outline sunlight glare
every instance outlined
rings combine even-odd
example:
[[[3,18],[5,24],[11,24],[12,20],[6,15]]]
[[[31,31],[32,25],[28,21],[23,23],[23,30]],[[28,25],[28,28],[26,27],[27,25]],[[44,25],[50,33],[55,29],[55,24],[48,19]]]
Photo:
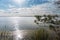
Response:
[[[24,3],[26,0],[13,0],[13,2],[20,4]]]
[[[16,30],[16,34],[17,38],[18,38],[22,39],[23,37],[21,32],[20,34],[20,30]]]

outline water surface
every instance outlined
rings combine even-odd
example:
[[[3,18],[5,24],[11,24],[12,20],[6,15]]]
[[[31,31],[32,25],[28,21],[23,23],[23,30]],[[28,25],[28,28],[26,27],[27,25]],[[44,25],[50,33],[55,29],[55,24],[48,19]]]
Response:
[[[35,18],[33,17],[0,17],[0,30],[5,30],[10,31],[15,30],[15,27],[18,27],[20,31],[21,30],[26,30],[31,29],[29,30],[34,29],[36,29],[38,27],[34,22]]]

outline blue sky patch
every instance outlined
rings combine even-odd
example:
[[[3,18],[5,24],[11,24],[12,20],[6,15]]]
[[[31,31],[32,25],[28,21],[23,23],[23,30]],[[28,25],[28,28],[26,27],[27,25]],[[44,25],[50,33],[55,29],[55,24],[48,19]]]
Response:
[[[12,5],[18,8],[19,6],[19,8],[22,7],[30,7],[36,5],[38,5],[48,2],[47,0],[25,0],[25,2],[21,4],[17,4],[18,2],[15,3],[14,1],[10,0],[0,0],[0,9],[8,9],[10,4],[11,5]]]

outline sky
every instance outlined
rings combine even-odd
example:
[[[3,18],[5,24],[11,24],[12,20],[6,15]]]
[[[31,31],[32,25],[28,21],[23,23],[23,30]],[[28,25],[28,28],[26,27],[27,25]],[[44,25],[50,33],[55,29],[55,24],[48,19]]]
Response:
[[[47,0],[0,0],[0,9],[7,9],[11,7],[15,7],[14,6],[17,8],[26,7],[30,7],[36,5],[37,5],[48,2]]]
[[[60,9],[57,9],[53,3],[53,2],[57,0],[0,0],[0,16],[19,16],[24,15],[22,16],[26,15],[29,16],[30,15],[34,15],[41,14],[39,15],[44,14],[50,14],[54,13],[55,15],[55,13],[59,14],[60,13]],[[58,10],[58,11],[57,12],[57,10]]]

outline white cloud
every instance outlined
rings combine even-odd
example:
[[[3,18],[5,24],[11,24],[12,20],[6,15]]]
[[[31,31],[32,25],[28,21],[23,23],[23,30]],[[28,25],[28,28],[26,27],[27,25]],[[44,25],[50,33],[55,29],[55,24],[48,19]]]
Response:
[[[8,6],[12,7],[6,11],[1,11],[0,9],[0,16],[31,16],[38,15],[49,14],[53,14],[53,11],[56,10],[53,5],[52,3],[47,3],[43,4],[31,7],[32,8],[17,8],[10,5]]]

